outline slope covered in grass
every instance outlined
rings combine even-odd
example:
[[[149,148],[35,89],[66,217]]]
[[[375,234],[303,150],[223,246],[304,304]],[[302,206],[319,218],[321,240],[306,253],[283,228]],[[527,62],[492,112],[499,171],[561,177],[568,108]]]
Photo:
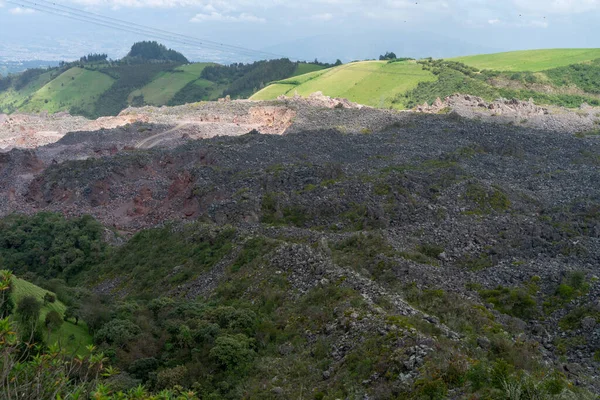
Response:
[[[188,84],[199,79],[201,74],[205,67],[213,64],[207,63],[198,63],[180,66],[171,71],[162,72],[148,84],[141,89],[133,91],[129,97],[130,104],[133,98],[139,96],[143,96],[143,100],[145,104],[158,106],[166,104],[182,89]]]
[[[276,82],[254,95],[251,99],[262,100],[273,99],[280,95],[292,96],[296,93],[302,96],[307,96],[315,92],[320,91],[331,97],[343,97],[362,104],[379,107],[390,107],[392,98],[396,95],[413,89],[421,82],[435,81],[435,77],[431,72],[423,70],[422,66],[412,61],[392,63],[377,61],[366,61],[353,63],[292,78]]]
[[[23,105],[26,102],[39,90],[58,75],[57,71],[52,70],[41,74],[24,86],[18,89],[14,87],[10,87],[3,91],[0,91],[0,112],[5,113],[9,113],[20,109]]]
[[[79,109],[89,111],[93,110],[94,105],[99,96],[110,88],[114,81],[114,79],[107,75],[100,72],[75,67],[66,71],[55,79],[45,85],[35,93],[31,99],[23,107],[24,110],[33,112],[43,110],[50,112],[55,112],[63,110],[68,110],[74,106]]]
[[[475,55],[451,59],[479,69],[484,69],[504,71],[540,71],[594,60],[600,58],[600,49],[545,49],[541,50],[535,50],[519,51],[491,54]]]
[[[66,348],[68,352],[72,353],[85,354],[87,345],[92,344],[92,337],[88,334],[87,325],[81,319],[76,326],[72,320],[64,322],[56,332],[52,332],[49,336],[47,331],[44,327],[43,331],[48,344],[59,343]],[[44,296],[48,293],[52,293],[42,288],[22,279],[14,277],[13,280],[14,288],[13,297],[16,304],[25,296],[34,296],[39,302],[44,303]],[[48,303],[42,306],[40,317],[40,324],[43,328],[46,315],[51,311],[57,311],[62,317],[67,307],[57,299],[54,303]]]

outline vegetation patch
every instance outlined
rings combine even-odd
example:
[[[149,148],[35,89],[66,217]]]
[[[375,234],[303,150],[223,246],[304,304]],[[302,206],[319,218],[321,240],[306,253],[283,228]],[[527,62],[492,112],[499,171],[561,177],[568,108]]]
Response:
[[[532,319],[536,314],[536,301],[525,289],[519,288],[510,288],[499,286],[495,289],[489,290],[480,290],[479,293],[484,300],[494,305],[499,312],[523,319]]]

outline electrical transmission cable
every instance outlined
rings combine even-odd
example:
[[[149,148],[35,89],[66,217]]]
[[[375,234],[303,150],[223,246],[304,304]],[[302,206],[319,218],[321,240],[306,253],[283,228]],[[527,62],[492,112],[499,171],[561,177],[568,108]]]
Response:
[[[159,39],[221,52],[260,58],[289,58],[282,55],[250,49],[238,46],[234,46],[207,40],[198,39],[187,35],[183,35],[128,22],[114,18],[107,17],[66,6],[59,6],[54,3],[41,0],[37,1],[27,0],[5,0],[10,3],[42,12],[60,16],[75,20],[132,33],[144,35]]]
[[[279,54],[245,48],[238,46],[230,45],[205,39],[201,39],[156,28],[150,28],[146,26],[118,19],[87,11],[45,0],[37,0],[34,3],[51,5],[68,11],[77,14],[84,16],[92,17],[114,23],[124,25],[125,27],[129,27],[133,26],[141,29],[154,31],[162,34],[187,40],[199,41],[204,44],[217,46],[221,49],[225,49],[233,51],[242,51],[247,52],[249,51],[253,53],[266,55],[271,57],[286,58],[286,56]],[[29,3],[33,2],[32,0],[28,0]]]

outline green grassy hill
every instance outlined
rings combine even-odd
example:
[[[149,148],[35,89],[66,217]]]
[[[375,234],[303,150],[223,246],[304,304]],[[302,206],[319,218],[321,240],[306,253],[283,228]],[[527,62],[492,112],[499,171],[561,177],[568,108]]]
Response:
[[[224,66],[212,63],[184,63],[180,61],[148,60],[137,57],[127,57],[119,61],[109,61],[105,58],[99,59],[91,55],[92,62],[85,56],[80,61],[64,64],[49,70],[39,69],[29,70],[21,74],[0,78],[0,113],[25,112],[35,113],[45,111],[52,113],[63,111],[92,118],[109,115],[115,115],[129,106],[142,106],[147,105],[160,106],[167,105],[171,106],[207,100],[215,100],[228,94],[233,98],[247,98],[270,82],[324,69],[327,65],[307,63],[296,63],[286,59],[256,62],[252,64],[235,64]]]
[[[41,74],[28,83],[24,87],[17,89],[10,87],[0,92],[0,112],[6,113],[10,113],[21,108],[33,95],[45,85],[61,74],[54,70],[52,70]]]
[[[358,103],[376,107],[404,109],[457,93],[464,93],[478,96],[491,100],[502,97],[526,100],[532,97],[537,104],[558,105],[568,107],[578,107],[585,102],[594,105],[600,105],[600,49],[552,49],[514,52],[472,56],[446,60],[429,59],[388,63],[384,61],[369,61],[353,63],[325,70],[317,71],[275,82],[251,97],[256,100],[267,100],[274,99],[281,95],[292,96],[296,93],[304,97],[318,91],[332,97],[343,97]]]
[[[171,71],[162,72],[148,84],[141,89],[133,91],[129,96],[129,101],[131,104],[136,96],[143,96],[144,103],[149,105],[160,106],[169,103],[174,96],[189,83],[201,80],[199,77],[206,66],[214,64],[208,63],[197,63],[193,64],[183,65]],[[202,81],[209,85],[212,83],[203,79]]]
[[[101,72],[75,67],[66,71],[51,81],[35,92],[30,100],[22,107],[22,111],[28,111],[32,112],[47,111],[52,113],[63,110],[69,110],[75,106],[82,109],[91,109],[100,95],[110,88],[115,80],[109,76]]]
[[[71,319],[64,322],[56,332],[50,333],[48,340],[48,344],[58,343],[66,349],[68,353],[76,353],[82,355],[87,353],[86,346],[93,343],[92,338],[88,333],[87,325],[81,319],[76,326]],[[25,280],[13,277],[14,287],[13,298],[16,305],[24,296],[32,296],[42,303],[45,293],[53,293],[43,289]],[[54,310],[63,316],[67,307],[57,299],[54,303],[48,303],[42,307],[40,315],[40,324],[44,326],[44,319],[47,313]]]
[[[393,98],[398,94],[415,88],[421,82],[435,81],[435,76],[430,72],[424,70],[422,66],[413,61],[407,61],[395,63],[389,63],[385,61],[363,61],[344,65],[324,70],[315,71],[304,75],[276,82],[255,94],[251,99],[262,100],[273,99],[280,95],[292,96],[296,93],[302,96],[307,96],[317,91],[321,91],[326,95],[333,97],[343,97],[359,103],[376,107],[390,107]]]
[[[50,70],[33,70],[22,75],[0,79],[0,112],[51,112],[66,111],[91,118],[107,115],[115,115],[128,106],[172,106],[206,100],[214,100],[229,94],[233,98],[250,98],[256,100],[272,100],[282,95],[291,96],[295,94],[306,96],[318,91],[332,97],[343,97],[355,102],[375,107],[405,109],[459,92],[475,95],[490,100],[500,97],[512,97],[526,100],[532,97],[537,103],[577,107],[583,102],[598,104],[600,97],[600,49],[547,49],[467,56],[446,60],[425,60],[396,62],[376,61],[362,61],[334,67],[310,63],[293,63],[286,59],[225,66],[208,63],[185,64],[170,62],[134,62],[127,60],[120,62],[76,62]]]
[[[545,49],[541,50],[534,50],[507,52],[501,53],[468,56],[455,58],[450,60],[463,63],[481,70],[487,69],[501,71],[525,71],[536,72],[594,60],[600,58],[600,49]]]

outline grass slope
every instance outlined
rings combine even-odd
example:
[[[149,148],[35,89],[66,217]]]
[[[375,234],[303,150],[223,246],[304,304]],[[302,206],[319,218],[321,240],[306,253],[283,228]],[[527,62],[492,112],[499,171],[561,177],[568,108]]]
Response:
[[[546,49],[542,50],[538,50],[518,51],[492,54],[476,55],[450,59],[482,70],[484,69],[504,71],[530,71],[535,72],[589,61],[600,58],[600,49]]]
[[[143,96],[145,104],[159,106],[167,104],[175,95],[178,92],[191,82],[198,80],[205,67],[213,64],[207,63],[195,63],[181,66],[170,72],[163,72],[148,84],[141,89],[131,93],[129,97],[130,104],[135,96]]]
[[[319,71],[325,69],[325,67],[320,65],[315,64],[303,63],[299,63],[292,77],[303,75],[312,72]]]
[[[355,102],[376,107],[389,107],[393,98],[399,93],[403,93],[415,88],[421,82],[435,81],[435,76],[430,72],[424,71],[421,65],[409,61],[405,62],[391,63],[380,61],[366,61],[353,63],[325,70],[318,71],[277,82],[267,87],[253,96],[252,99],[261,100],[273,99],[280,95],[290,96],[297,93],[302,96],[307,96],[315,92],[320,91],[331,97],[343,97]]]
[[[64,322],[59,330],[50,334],[48,342],[50,344],[59,343],[64,346],[69,353],[74,353],[83,354],[87,353],[85,346],[92,343],[92,338],[89,334],[85,322],[81,321],[76,325],[70,320]],[[27,281],[14,277],[14,288],[13,297],[16,305],[24,296],[33,296],[42,303],[45,294],[50,292]],[[63,315],[67,307],[57,299],[54,303],[49,303],[42,307],[40,317],[40,324],[44,326],[44,319],[47,313],[51,311],[55,311]]]
[[[55,79],[45,85],[35,93],[31,99],[23,108],[24,111],[29,111],[33,112],[43,110],[50,112],[57,112],[63,110],[68,110],[74,106],[83,110],[93,110],[96,101],[100,95],[110,88],[114,81],[114,79],[100,72],[83,69],[78,67],[74,67],[66,71]]]
[[[8,113],[20,109],[23,105],[26,102],[39,90],[57,76],[57,71],[49,71],[42,74],[24,87],[19,90],[13,88],[0,92],[0,112]]]

